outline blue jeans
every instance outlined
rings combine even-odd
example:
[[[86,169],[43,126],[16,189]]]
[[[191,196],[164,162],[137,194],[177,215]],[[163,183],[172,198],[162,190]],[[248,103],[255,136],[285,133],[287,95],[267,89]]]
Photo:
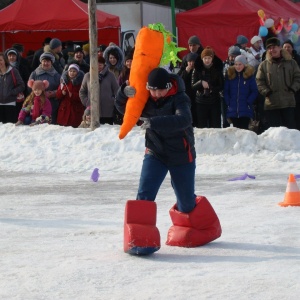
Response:
[[[154,201],[161,185],[169,170],[170,173],[172,186],[174,190],[177,200],[176,202],[178,210],[185,213],[192,211],[195,206],[195,199],[196,197],[194,193],[195,187],[195,159],[193,162],[182,165],[172,166],[167,166],[154,156],[147,153],[144,157],[137,197],[137,200],[147,200]]]

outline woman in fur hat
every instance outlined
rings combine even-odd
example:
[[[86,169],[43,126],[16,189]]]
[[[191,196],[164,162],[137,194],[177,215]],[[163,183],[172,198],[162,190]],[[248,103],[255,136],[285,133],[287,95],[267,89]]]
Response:
[[[61,78],[61,82],[57,90],[57,99],[60,100],[60,105],[58,110],[57,123],[58,125],[67,126],[78,127],[81,122],[83,113],[84,111],[84,107],[81,102],[79,95],[79,91],[83,80],[84,74],[79,68],[78,64],[70,64],[67,71],[63,72]]]
[[[255,100],[258,95],[258,91],[254,75],[255,71],[253,67],[247,64],[247,60],[244,55],[240,55],[235,58],[234,66],[229,67],[225,79],[224,94],[224,98],[227,105],[227,118],[229,122],[233,124],[234,127],[242,129],[248,129],[250,120],[253,118],[253,104]]]
[[[28,81],[28,86],[33,90],[30,94],[26,99],[23,104],[23,106],[19,114],[17,123],[15,124],[16,126],[23,125],[29,125],[31,126],[46,123],[51,123],[51,115],[52,109],[51,104],[49,100],[46,96],[45,90],[48,88],[49,84],[48,80],[36,80],[36,82],[32,79]]]
[[[115,76],[116,80],[118,80],[120,74],[123,66],[124,56],[124,54],[122,50],[116,45],[112,43],[106,48],[103,54],[104,60],[105,58],[105,63],[108,67],[109,71],[111,71]]]

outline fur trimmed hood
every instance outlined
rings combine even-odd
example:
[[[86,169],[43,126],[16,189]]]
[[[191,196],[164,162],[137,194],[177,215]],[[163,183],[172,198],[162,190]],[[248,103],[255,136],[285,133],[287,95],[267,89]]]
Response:
[[[291,60],[293,59],[291,55],[289,54],[287,50],[283,49],[281,49],[281,54],[284,60]],[[272,58],[270,53],[269,52],[268,50],[266,53],[266,60],[271,61],[272,61]]]
[[[81,85],[81,84],[83,80],[84,74],[80,69],[77,75],[72,81],[73,85],[78,86],[76,85]],[[70,78],[68,76],[68,70],[67,70],[63,72],[61,77],[64,82],[68,83],[70,80]]]
[[[114,67],[110,64],[109,59],[109,55],[112,51],[112,53],[115,57],[116,55],[118,60],[116,65],[114,66],[119,70],[121,70],[123,66],[124,62],[124,54],[120,47],[119,47],[116,45],[111,45],[106,48],[103,54],[103,56],[105,60],[106,64],[109,68]]]
[[[247,79],[251,77],[255,73],[255,69],[251,66],[247,64],[242,72],[244,80],[245,79]],[[232,80],[236,78],[237,73],[234,66],[230,66],[227,72],[229,81],[230,80]]]

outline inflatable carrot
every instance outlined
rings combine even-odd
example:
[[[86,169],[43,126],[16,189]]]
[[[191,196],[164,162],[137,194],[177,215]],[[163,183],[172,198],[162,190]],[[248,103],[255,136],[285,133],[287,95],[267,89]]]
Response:
[[[152,24],[147,27],[143,27],[139,32],[136,39],[135,48],[130,73],[129,80],[130,86],[135,87],[136,93],[134,97],[128,99],[122,125],[121,126],[119,134],[119,138],[122,139],[126,136],[135,125],[139,119],[149,96],[149,92],[146,88],[148,74],[155,68],[168,65],[171,61],[176,66],[176,62],[180,60],[177,56],[178,52],[183,50],[186,48],[177,48],[174,42],[172,42],[172,34],[164,28],[164,26],[160,23]]]

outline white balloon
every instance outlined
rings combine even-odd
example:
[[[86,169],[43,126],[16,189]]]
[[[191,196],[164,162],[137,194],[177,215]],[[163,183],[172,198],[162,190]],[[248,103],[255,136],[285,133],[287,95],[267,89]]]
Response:
[[[269,19],[265,20],[264,26],[267,28],[271,28],[274,24],[274,20],[272,19]]]

